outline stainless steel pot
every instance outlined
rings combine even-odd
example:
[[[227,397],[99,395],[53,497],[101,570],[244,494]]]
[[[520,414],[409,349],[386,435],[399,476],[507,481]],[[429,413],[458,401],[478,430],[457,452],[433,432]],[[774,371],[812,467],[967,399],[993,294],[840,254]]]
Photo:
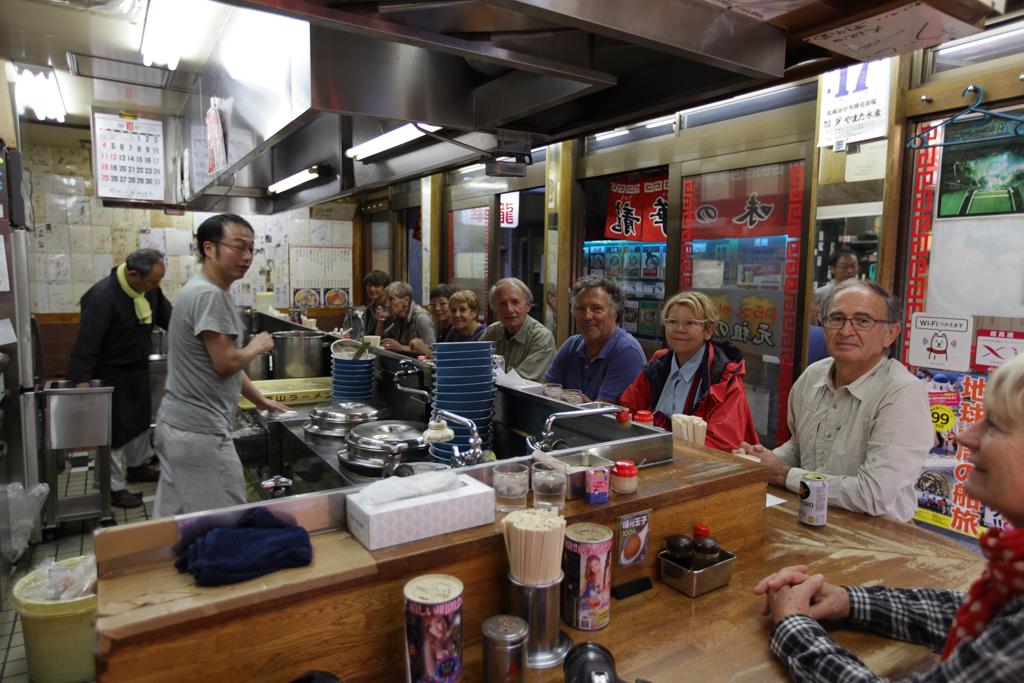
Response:
[[[272,373],[271,352],[266,352],[259,355],[250,362],[246,369],[246,374],[251,381],[268,380],[273,378]]]
[[[324,363],[324,345],[326,333],[310,329],[309,331],[290,331],[273,333],[274,346],[273,353],[273,375],[275,379],[314,377],[325,376]]]
[[[405,444],[406,448],[397,454],[397,461],[401,463],[426,459],[428,455],[428,445],[424,441],[423,433],[427,428],[427,424],[394,420],[386,420],[360,425],[352,428],[347,437],[347,448],[338,451],[339,459],[342,466],[359,475],[366,477],[382,477],[389,459],[392,445]]]
[[[166,360],[168,353],[168,339],[167,332],[161,329],[154,328],[151,333],[151,345],[150,360]]]
[[[310,420],[303,424],[305,443],[314,446],[332,447],[336,450],[347,446],[346,438],[351,430],[360,424],[383,420],[390,416],[390,410],[385,407],[378,407],[361,402],[336,401],[318,404],[309,414]]]

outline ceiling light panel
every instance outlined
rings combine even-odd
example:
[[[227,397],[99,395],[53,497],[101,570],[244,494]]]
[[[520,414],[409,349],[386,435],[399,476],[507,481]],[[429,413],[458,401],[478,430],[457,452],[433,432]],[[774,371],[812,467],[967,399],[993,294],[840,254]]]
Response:
[[[162,67],[149,67],[138,64],[89,55],[68,52],[68,60],[72,75],[95,78],[134,85],[166,89],[169,85],[174,72]]]

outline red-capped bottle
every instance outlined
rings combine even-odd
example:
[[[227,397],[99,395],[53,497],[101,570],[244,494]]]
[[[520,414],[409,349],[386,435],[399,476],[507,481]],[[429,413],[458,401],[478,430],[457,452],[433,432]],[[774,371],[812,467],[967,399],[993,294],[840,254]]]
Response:
[[[708,526],[703,524],[696,524],[694,527],[692,547],[692,571],[699,571],[708,567],[714,564],[718,561],[720,552],[720,546],[719,541],[710,536],[710,530]]]

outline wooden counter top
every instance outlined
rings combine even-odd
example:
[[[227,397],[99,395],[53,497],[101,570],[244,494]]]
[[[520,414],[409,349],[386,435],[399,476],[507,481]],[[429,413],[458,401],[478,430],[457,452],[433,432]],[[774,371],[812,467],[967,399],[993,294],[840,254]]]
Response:
[[[813,573],[823,573],[830,583],[842,585],[955,588],[965,589],[983,570],[982,558],[949,539],[911,525],[831,508],[826,528],[810,528],[797,522],[796,495],[770,486],[768,492],[786,499],[786,503],[769,509],[764,542],[738,552],[731,584],[694,599],[675,591],[655,578],[655,589],[622,601],[612,600],[610,627],[598,632],[581,632],[562,626],[575,643],[594,641],[612,650],[619,676],[628,682],[640,678],[658,682],[693,680],[706,682],[757,683],[790,680],[783,664],[769,651],[768,640],[772,627],[770,619],[759,615],[762,599],[751,592],[756,583],[778,568],[805,563]],[[894,641],[834,623],[825,626],[839,643],[861,658],[874,672],[891,677],[907,671],[930,668],[938,659],[927,647]],[[466,683],[482,680],[481,645],[477,640],[466,647]],[[543,671],[531,671],[524,680],[532,683],[565,681],[561,666]],[[403,680],[398,676],[375,680]]]
[[[613,497],[608,504],[591,506],[580,500],[568,501],[564,514],[570,522],[591,521],[613,526],[618,515],[652,508],[650,547],[661,548],[665,534],[691,530],[694,523],[709,523],[725,549],[736,550],[737,557],[732,584],[694,600],[675,591],[654,578],[655,589],[612,605],[611,626],[603,631],[588,634],[563,627],[576,643],[591,639],[612,649],[624,679],[681,680],[696,673],[712,680],[785,680],[785,674],[766,647],[770,623],[758,615],[759,599],[749,591],[767,573],[786,564],[807,563],[836,583],[964,587],[980,573],[981,559],[951,541],[909,525],[831,509],[828,527],[813,530],[797,523],[794,496],[772,488],[790,502],[765,511],[767,468],[708,449],[675,445],[676,462],[642,471],[638,494]],[[197,680],[206,677],[226,681],[289,681],[314,668],[333,672],[345,681],[404,681],[401,588],[410,577],[435,571],[457,575],[465,584],[465,682],[481,681],[479,629],[484,618],[508,610],[507,564],[498,524],[372,552],[376,572],[330,585],[305,586],[289,569],[259,580],[277,589],[240,606],[214,591],[207,594],[205,612],[196,617],[196,596],[190,596],[192,612],[176,623],[133,622],[132,610],[111,609],[115,597],[133,593],[125,587],[141,568],[117,571],[100,579],[99,603],[98,638],[97,675],[101,683]],[[839,639],[884,674],[926,657],[926,648],[898,644],[856,632],[842,632]],[[541,672],[529,671],[529,681],[562,681],[560,666]],[[650,552],[648,570],[656,566],[656,553]],[[315,554],[314,564],[331,561]]]

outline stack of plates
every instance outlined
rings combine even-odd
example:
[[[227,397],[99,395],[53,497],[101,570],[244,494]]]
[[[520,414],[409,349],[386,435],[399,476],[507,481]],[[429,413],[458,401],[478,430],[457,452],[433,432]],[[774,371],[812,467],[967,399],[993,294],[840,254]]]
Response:
[[[346,401],[358,401],[369,403],[374,395],[375,357],[371,356],[359,360],[345,359],[332,357],[332,394],[335,400]]]
[[[435,364],[433,408],[442,409],[473,421],[477,427],[483,450],[491,449],[493,433],[492,421],[495,386],[493,371],[492,348],[493,342],[477,342],[439,343],[434,345]],[[450,464],[453,447],[458,446],[461,453],[469,448],[470,432],[467,427],[450,422],[447,426],[454,431],[456,437],[452,441],[430,445],[430,451],[435,461]]]

